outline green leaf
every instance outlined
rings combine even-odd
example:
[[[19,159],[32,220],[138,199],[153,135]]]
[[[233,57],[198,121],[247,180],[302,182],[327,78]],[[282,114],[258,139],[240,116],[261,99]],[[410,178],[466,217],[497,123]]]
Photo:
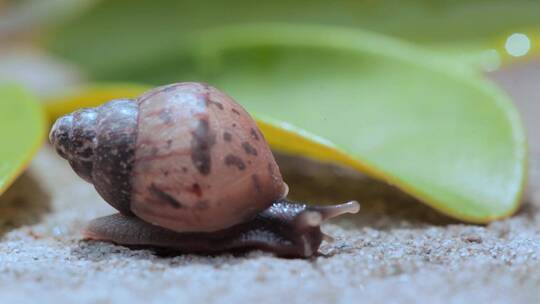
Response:
[[[409,45],[377,35],[328,27],[271,25],[267,24],[208,31],[190,39],[190,49],[178,55],[186,65],[170,67],[169,72],[158,76],[183,81],[206,81],[228,92],[256,116],[265,136],[274,149],[347,165],[393,184],[447,215],[466,221],[483,223],[509,215],[518,207],[526,175],[524,132],[516,110],[502,92],[469,69]],[[112,83],[107,86],[94,86],[71,97],[63,97],[57,102],[70,110],[77,104],[89,105],[106,101],[99,96],[111,98],[138,95],[136,88],[120,84],[116,87]],[[59,114],[57,106],[49,111]]]
[[[26,167],[43,142],[46,132],[44,115],[41,106],[31,94],[19,86],[7,84],[0,84],[0,178],[0,196],[22,172]]]
[[[263,25],[225,29],[201,35],[200,53],[205,53],[204,65],[199,69],[207,75],[204,79],[228,92],[263,120],[279,128],[299,134],[336,149],[356,161],[355,167],[393,184],[433,207],[453,217],[473,222],[487,222],[510,214],[518,207],[526,175],[526,146],[524,132],[518,114],[507,97],[498,89],[471,70],[405,44],[367,33],[321,27],[276,26]],[[293,152],[310,155],[301,147],[288,148],[286,144],[280,145],[279,135],[268,139],[274,146]]]
[[[495,48],[504,54],[504,43],[500,44],[498,39],[515,31],[540,26],[540,2],[527,0],[513,1],[495,0],[425,1],[419,0],[403,3],[392,0],[335,2],[323,0],[267,1],[263,3],[247,0],[117,0],[113,1],[101,1],[81,16],[72,20],[55,32],[48,46],[57,54],[81,65],[96,80],[121,80],[147,81],[152,73],[146,73],[148,68],[152,70],[159,66],[162,70],[178,64],[188,65],[192,63],[179,60],[178,52],[191,46],[186,37],[194,32],[229,25],[238,25],[256,22],[283,22],[299,24],[324,24],[366,29],[429,45],[450,44],[447,49],[456,44],[460,49],[460,54]],[[472,50],[464,52],[461,46],[465,43],[486,42]],[[158,83],[160,79],[149,78]]]

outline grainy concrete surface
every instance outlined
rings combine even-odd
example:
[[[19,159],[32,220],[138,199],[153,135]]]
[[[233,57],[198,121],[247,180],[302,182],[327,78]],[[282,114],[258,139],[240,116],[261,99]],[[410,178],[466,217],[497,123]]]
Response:
[[[361,214],[344,218],[323,226],[324,230],[336,238],[334,244],[324,244],[321,249],[324,255],[310,260],[291,260],[276,258],[267,253],[252,252],[242,256],[222,255],[210,257],[193,255],[160,257],[147,250],[133,250],[105,243],[80,241],[80,231],[90,219],[114,212],[98,196],[91,187],[76,177],[62,160],[47,147],[41,151],[28,172],[0,199],[0,303],[441,303],[538,303],[540,294],[540,191],[530,185],[523,207],[514,217],[482,226],[459,223],[438,214],[397,190],[344,169],[281,157],[280,163],[291,186],[293,197],[321,202],[358,198],[364,202]],[[531,135],[531,185],[538,184],[540,173],[539,149],[540,135],[537,131],[537,118],[540,113],[539,64],[519,66],[492,76],[517,98]]]

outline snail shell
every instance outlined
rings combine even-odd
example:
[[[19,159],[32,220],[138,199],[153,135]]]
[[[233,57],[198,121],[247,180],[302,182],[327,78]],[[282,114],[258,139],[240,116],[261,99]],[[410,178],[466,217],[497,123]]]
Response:
[[[251,219],[274,202],[286,196],[288,189],[282,178],[275,160],[255,122],[245,110],[229,96],[209,85],[197,83],[178,83],[154,89],[133,100],[125,99],[114,100],[96,108],[82,109],[57,120],[50,133],[50,140],[59,155],[66,159],[78,175],[94,185],[99,194],[111,205],[125,215],[135,215],[146,222],[178,232],[209,232],[225,229]]]

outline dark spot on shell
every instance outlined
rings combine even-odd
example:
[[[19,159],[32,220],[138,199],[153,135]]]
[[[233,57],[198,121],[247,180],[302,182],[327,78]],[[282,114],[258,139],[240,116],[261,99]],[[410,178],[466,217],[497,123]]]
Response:
[[[153,182],[148,189],[149,192],[155,197],[161,201],[167,203],[171,206],[176,209],[183,208],[183,205],[173,197],[169,194],[159,189]]]
[[[204,200],[203,200],[196,202],[196,209],[203,210],[208,208],[208,201]]]
[[[181,169],[183,173],[187,173],[188,172],[188,168],[186,167],[182,167]]]
[[[215,135],[210,131],[210,127],[208,119],[200,119],[198,123],[197,128],[192,132],[191,149],[191,158],[194,165],[201,175],[208,175],[211,170],[211,149],[215,142]]]
[[[201,188],[199,184],[197,183],[193,183],[192,186],[187,189],[190,192],[199,197],[201,197],[203,193]]]
[[[246,166],[243,160],[237,156],[230,154],[225,157],[225,164],[228,166],[234,166],[238,168],[240,170],[244,170]]]
[[[237,109],[233,108],[232,107],[231,111],[236,114],[238,115],[242,115],[241,114]]]
[[[159,148],[155,147],[152,147],[151,151],[150,152],[150,153],[152,156],[156,156],[159,152]]]
[[[167,140],[166,143],[166,147],[169,148],[172,146],[172,140]]]
[[[236,128],[237,124],[235,123],[233,123],[232,126],[234,128]]]
[[[173,122],[173,117],[171,113],[168,109],[164,109],[159,113],[159,117],[162,121],[165,124],[169,124]]]
[[[242,145],[242,147],[246,153],[246,154],[256,156],[258,155],[257,150],[248,142],[243,142]]]
[[[232,139],[232,135],[228,132],[224,132],[223,135],[224,140],[228,142],[230,142]]]
[[[207,97],[206,102],[207,106],[213,105],[217,107],[221,110],[225,109],[224,108],[224,106],[220,103],[212,100],[208,98]]]
[[[256,130],[253,128],[251,128],[250,133],[252,138],[258,141],[260,140],[258,139],[260,139],[258,134]]]
[[[259,175],[253,174],[251,177],[253,185],[257,193],[261,193],[262,192],[262,188],[260,180],[258,176]]]
[[[165,177],[166,175],[166,178],[169,174],[169,171],[167,170],[166,169],[163,173]]]
[[[210,94],[210,87],[208,84],[202,83],[202,85],[205,91],[204,94],[204,98],[206,106],[209,107],[212,105],[213,105],[217,107],[221,110],[225,109],[224,108],[222,104],[218,102],[211,99]]]

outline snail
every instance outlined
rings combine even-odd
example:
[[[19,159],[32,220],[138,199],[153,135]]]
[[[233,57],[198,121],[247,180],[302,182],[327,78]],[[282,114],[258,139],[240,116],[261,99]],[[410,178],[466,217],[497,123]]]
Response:
[[[115,99],[95,108],[84,108],[59,118],[52,127],[49,138],[57,153],[66,160],[80,177],[93,185],[102,198],[120,213],[92,220],[84,232],[85,239],[105,241],[127,246],[171,249],[179,252],[214,253],[239,250],[258,249],[274,252],[277,256],[306,258],[316,254],[323,239],[330,240],[320,229],[321,222],[342,214],[359,212],[359,204],[355,201],[329,206],[314,206],[287,201],[288,187],[284,182],[274,157],[262,133],[246,110],[226,94],[207,84],[190,82],[173,84],[155,88],[134,99]]]

